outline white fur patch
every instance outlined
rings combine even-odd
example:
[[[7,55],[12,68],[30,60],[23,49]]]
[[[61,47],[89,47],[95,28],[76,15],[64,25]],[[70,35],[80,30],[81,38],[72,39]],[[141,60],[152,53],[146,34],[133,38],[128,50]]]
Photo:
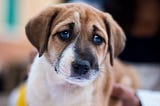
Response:
[[[76,11],[73,13],[73,17],[72,21],[74,18],[75,25],[76,23],[74,30],[75,28],[75,32],[78,33],[79,33],[79,32],[81,28],[80,15],[80,13]]]
[[[61,58],[59,62],[58,67],[57,66],[59,74],[62,74],[62,76],[67,76],[67,77],[71,75],[71,69],[72,63],[75,59],[74,53],[75,54],[74,52],[75,48],[74,46],[76,45],[73,43],[69,45],[63,52],[61,56]]]
[[[52,69],[50,64],[47,61],[44,56],[43,54],[43,56],[39,58],[38,55],[35,59],[33,64],[31,68],[31,70],[29,74],[29,78],[27,82],[27,96],[26,94],[27,98],[27,102],[29,105],[30,106],[44,106],[45,103],[46,106],[50,106],[51,104],[51,100],[49,99],[50,97],[49,91],[50,89],[47,84],[48,83],[47,74],[48,76],[48,72],[50,75],[49,78],[53,80],[53,77],[51,77],[51,76],[55,75],[50,73],[49,72],[50,72],[54,73],[54,69]],[[55,77],[57,76],[54,76],[54,78]],[[56,80],[55,81],[56,83]]]
[[[73,14],[76,19],[80,19],[80,16],[79,12],[75,11]]]

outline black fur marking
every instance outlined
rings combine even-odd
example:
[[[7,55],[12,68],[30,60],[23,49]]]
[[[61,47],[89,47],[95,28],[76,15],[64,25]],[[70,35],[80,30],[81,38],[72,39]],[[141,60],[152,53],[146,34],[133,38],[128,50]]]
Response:
[[[98,71],[99,67],[98,69],[98,64],[97,57],[94,55],[89,47],[87,47],[87,45],[84,47],[81,46],[80,41],[77,40],[75,47],[75,54],[76,60],[80,61],[81,60],[85,60],[89,61],[90,65],[92,69],[97,69]]]

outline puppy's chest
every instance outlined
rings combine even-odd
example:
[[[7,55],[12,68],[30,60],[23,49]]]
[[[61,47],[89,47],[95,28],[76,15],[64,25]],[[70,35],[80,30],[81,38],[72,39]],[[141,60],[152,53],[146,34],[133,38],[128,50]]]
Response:
[[[57,101],[53,103],[53,106],[92,106],[91,103],[91,102],[92,101],[83,99],[79,100],[75,100],[75,98],[70,99],[72,98],[64,100],[62,100],[58,101],[60,102]],[[82,98],[83,98],[83,97],[82,96]]]
[[[53,95],[52,96],[53,100],[53,104],[55,104],[52,106],[93,106],[92,103],[93,97],[92,93],[93,95],[92,91],[93,92],[92,90],[89,91],[85,90],[87,91],[82,91],[78,92],[70,91],[68,92],[64,90],[65,91],[55,91],[57,92]]]

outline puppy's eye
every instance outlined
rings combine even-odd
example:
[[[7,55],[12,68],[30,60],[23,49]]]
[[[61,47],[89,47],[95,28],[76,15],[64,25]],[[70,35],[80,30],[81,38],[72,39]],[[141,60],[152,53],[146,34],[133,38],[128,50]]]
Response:
[[[98,34],[94,34],[93,39],[92,40],[93,44],[97,45],[101,45],[104,41],[104,39],[100,36]]]
[[[59,31],[58,36],[61,40],[66,41],[70,39],[71,37],[71,32],[67,30],[65,30],[60,32]]]

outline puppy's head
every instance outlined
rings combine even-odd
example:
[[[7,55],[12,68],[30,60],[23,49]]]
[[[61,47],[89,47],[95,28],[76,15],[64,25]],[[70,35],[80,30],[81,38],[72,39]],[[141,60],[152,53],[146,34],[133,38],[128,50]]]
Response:
[[[125,37],[123,31],[108,13],[104,13],[88,5],[84,4],[70,4],[66,4],[56,5],[49,7],[32,19],[30,20],[26,26],[26,34],[31,43],[36,47],[39,52],[39,56],[44,55],[52,66],[53,69],[56,73],[61,78],[70,83],[80,85],[87,84],[92,81],[96,79],[100,71],[100,67],[103,62],[106,58],[107,53],[111,54],[110,55],[110,64],[113,65],[113,58],[119,54],[122,50],[124,46],[125,42]]]

